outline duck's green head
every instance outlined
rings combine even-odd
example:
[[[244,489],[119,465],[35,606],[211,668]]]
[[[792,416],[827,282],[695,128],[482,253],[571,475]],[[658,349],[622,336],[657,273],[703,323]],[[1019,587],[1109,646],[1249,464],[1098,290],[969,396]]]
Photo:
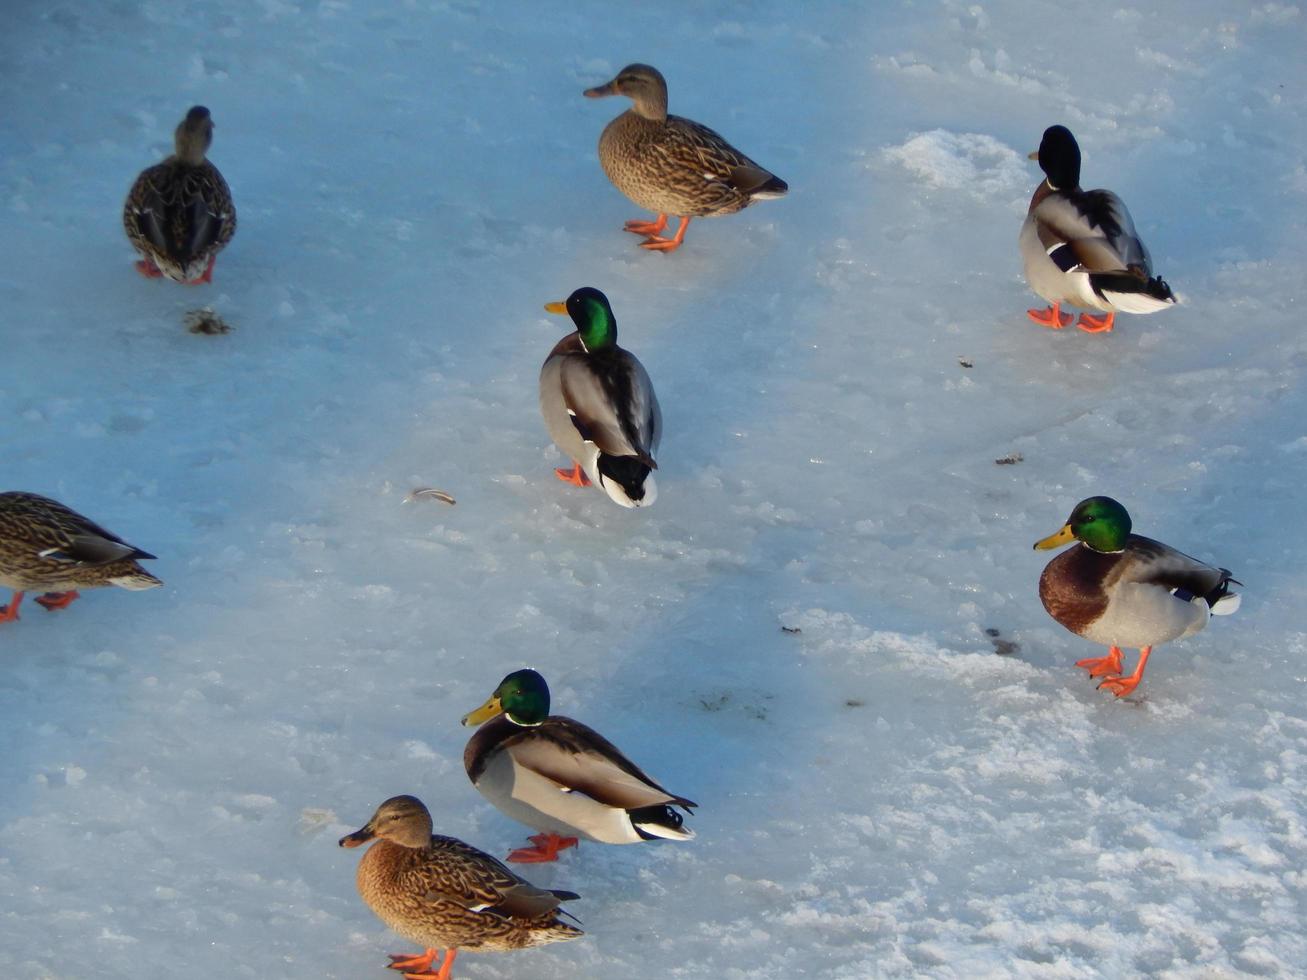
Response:
[[[616,322],[607,297],[598,289],[591,287],[583,287],[576,290],[564,301],[546,304],[545,308],[548,313],[569,315],[575,324],[582,343],[587,352],[615,345],[617,333]]]
[[[1045,130],[1038,150],[1030,154],[1028,158],[1037,160],[1051,187],[1056,190],[1073,190],[1080,185],[1081,154],[1078,144],[1070,130],[1059,124]]]
[[[511,722],[523,726],[535,726],[544,722],[549,715],[550,695],[548,686],[542,675],[535,670],[527,668],[516,671],[506,676],[485,703],[462,719],[463,726],[479,725],[501,714],[506,715]]]
[[[1035,543],[1034,548],[1040,550],[1053,549],[1077,539],[1095,551],[1106,553],[1118,552],[1124,549],[1132,527],[1131,519],[1123,506],[1111,497],[1097,496],[1083,500],[1075,507],[1064,526],[1056,533]]]
[[[212,120],[210,110],[203,106],[198,105],[191,108],[175,132],[175,149],[177,157],[184,162],[196,166],[204,162],[206,154],[212,142],[214,124]]]

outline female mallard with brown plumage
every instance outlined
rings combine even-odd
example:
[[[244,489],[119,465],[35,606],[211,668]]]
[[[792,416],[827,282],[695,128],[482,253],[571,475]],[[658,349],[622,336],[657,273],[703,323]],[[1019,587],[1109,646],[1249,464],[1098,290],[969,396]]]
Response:
[[[643,248],[668,252],[680,247],[691,218],[734,214],[756,201],[782,197],[789,191],[785,182],[740,152],[714,131],[694,121],[667,113],[667,85],[662,75],[650,65],[634,64],[626,66],[611,82],[583,91],[588,98],[622,94],[632,99],[635,105],[609,123],[599,139],[599,155],[604,171],[619,190],[639,206],[658,213],[656,221],[627,221],[625,231],[648,236],[641,244]],[[673,239],[661,237],[669,214],[680,217],[680,225]]]
[[[468,742],[464,755],[465,768],[476,789],[506,815],[543,833],[530,838],[537,847],[512,851],[510,862],[544,862],[556,860],[559,850],[576,845],[578,838],[623,845],[656,839],[688,840],[694,837],[673,806],[690,812],[694,802],[667,792],[597,731],[568,717],[549,715],[550,693],[544,678],[535,670],[521,669],[506,676],[484,704],[461,720],[464,725],[481,725]]]
[[[613,501],[629,509],[653,504],[658,494],[652,470],[658,468],[654,458],[661,436],[661,412],[648,375],[636,356],[616,345],[616,321],[606,295],[590,286],[575,290],[565,302],[551,303],[544,308],[552,314],[569,314],[578,329],[558,342],[542,365],[539,382],[539,401],[545,424],[555,444],[575,461],[571,470],[555,469],[557,477],[580,487],[596,482]]]
[[[218,169],[206,159],[214,128],[209,109],[195,105],[175,130],[175,154],[140,173],[126,198],[123,219],[126,235],[143,258],[135,264],[139,272],[150,278],[166,277],[184,283],[210,283],[217,254],[230,242],[236,228],[236,213],[228,186]]]
[[[1105,318],[1082,314],[1076,326],[1090,333],[1111,331],[1116,311],[1138,314],[1152,313],[1175,304],[1177,300],[1167,282],[1153,275],[1149,253],[1137,233],[1128,210],[1118,195],[1103,189],[1084,191],[1079,187],[1081,156],[1077,142],[1068,129],[1060,125],[1047,128],[1037,151],[1031,154],[1046,175],[1033,196],[1018,241],[1030,289],[1053,305],[1045,310],[1028,310],[1031,321],[1058,330],[1070,323],[1071,315],[1059,312],[1062,303],[1108,312]]]
[[[1108,657],[1079,660],[1075,665],[1088,670],[1091,677],[1106,676],[1101,684],[1119,697],[1136,690],[1153,646],[1193,635],[1206,627],[1210,615],[1227,615],[1237,610],[1241,598],[1228,590],[1235,581],[1228,570],[1206,564],[1157,541],[1131,533],[1132,522],[1124,507],[1112,498],[1099,496],[1080,501],[1060,531],[1035,543],[1035,549],[1051,549],[1076,540],[1079,544],[1054,558],[1043,571],[1039,585],[1040,600],[1051,616],[1071,632],[1110,648]],[[1122,647],[1141,649],[1138,665],[1130,676],[1122,676]]]
[[[580,898],[575,892],[536,888],[490,855],[455,838],[433,834],[430,813],[419,799],[405,795],[386,800],[363,828],[340,839],[339,845],[349,849],[377,840],[358,863],[356,886],[363,900],[392,931],[426,948],[423,955],[392,955],[390,967],[415,980],[448,980],[458,951],[510,951],[578,938],[584,933],[559,919],[561,902]],[[446,952],[438,973],[430,968],[442,947]]]
[[[49,610],[63,609],[78,597],[78,590],[114,585],[131,590],[145,590],[163,583],[139,565],[136,559],[152,559],[156,557],[133,546],[59,502],[32,492],[0,492],[0,585],[15,591],[8,606],[0,607],[0,623],[15,620],[25,591],[44,591],[35,601]]]

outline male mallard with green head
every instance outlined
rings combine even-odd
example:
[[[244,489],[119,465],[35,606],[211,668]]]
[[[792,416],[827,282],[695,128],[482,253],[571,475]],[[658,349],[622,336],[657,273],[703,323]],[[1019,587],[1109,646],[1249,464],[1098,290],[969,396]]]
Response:
[[[78,590],[114,585],[130,590],[145,590],[163,583],[139,565],[137,559],[152,559],[156,556],[135,547],[65,505],[38,494],[17,491],[0,493],[0,585],[15,591],[8,605],[0,608],[0,623],[19,619],[19,608],[25,592],[39,590],[45,593],[34,600],[50,611],[65,608],[79,596]]]
[[[599,155],[604,171],[615,186],[635,204],[658,214],[656,221],[627,221],[625,231],[647,236],[641,247],[670,253],[680,246],[691,218],[734,214],[756,201],[783,197],[788,191],[787,183],[750,159],[710,128],[667,112],[667,86],[662,74],[649,65],[631,64],[609,82],[583,91],[590,99],[619,94],[631,98],[634,106],[611,121],[600,136]],[[661,237],[669,214],[680,217],[680,226],[672,239]]]
[[[559,850],[576,845],[578,837],[605,843],[626,844],[657,839],[687,840],[694,837],[673,806],[689,811],[698,804],[667,792],[597,731],[568,717],[549,715],[550,693],[544,678],[535,670],[521,669],[506,676],[483,705],[462,719],[463,726],[481,725],[468,742],[464,755],[465,770],[477,790],[508,816],[543,833],[530,838],[537,847],[511,852],[510,862],[543,862],[556,860]]]
[[[356,876],[358,892],[370,908],[392,931],[426,948],[421,955],[392,955],[390,966],[412,980],[448,980],[458,951],[510,951],[578,938],[584,933],[559,919],[561,902],[578,899],[577,893],[536,888],[493,857],[457,839],[433,834],[430,813],[421,801],[413,796],[399,796],[386,800],[363,828],[340,839],[339,846],[351,849],[376,840],[359,863]],[[446,951],[438,973],[430,969],[441,947]]]
[[[136,263],[136,269],[148,278],[166,277],[185,284],[210,283],[216,256],[230,242],[236,228],[236,213],[228,185],[216,167],[206,159],[214,126],[209,110],[202,106],[192,107],[175,131],[175,154],[141,172],[130,190],[124,207],[123,222],[128,238],[143,258]]]
[[[1155,540],[1130,533],[1133,524],[1124,507],[1111,497],[1097,496],[1080,501],[1060,531],[1035,543],[1034,549],[1052,549],[1077,540],[1079,544],[1057,556],[1044,568],[1039,585],[1040,599],[1050,615],[1067,629],[1093,642],[1109,646],[1108,657],[1079,660],[1075,665],[1088,670],[1091,677],[1106,676],[1101,684],[1119,697],[1136,690],[1153,646],[1193,635],[1206,627],[1210,615],[1227,615],[1237,610],[1241,598],[1228,590],[1233,581],[1229,570],[1208,565]],[[1122,676],[1122,647],[1141,649],[1139,663],[1132,675]]]
[[[637,358],[617,345],[617,324],[607,297],[597,289],[587,286],[574,291],[566,301],[545,305],[546,312],[570,315],[577,329],[557,343],[541,367],[538,396],[544,421],[555,444],[575,461],[572,469],[554,471],[561,480],[583,487],[596,482],[613,501],[629,509],[653,504],[658,493],[652,471],[658,467],[653,455],[661,438],[661,412],[649,376]]]
[[[1176,304],[1176,297],[1163,279],[1153,276],[1149,253],[1137,233],[1127,208],[1116,194],[1102,189],[1085,191],[1080,188],[1081,151],[1069,129],[1059,125],[1046,129],[1038,150],[1030,154],[1047,176],[1034,193],[1018,239],[1026,276],[1031,289],[1053,306],[1045,310],[1028,310],[1031,321],[1058,330],[1068,325],[1072,316],[1059,312],[1062,303],[1108,312],[1104,318],[1083,313],[1076,326],[1090,333],[1111,331],[1116,311],[1145,315]]]

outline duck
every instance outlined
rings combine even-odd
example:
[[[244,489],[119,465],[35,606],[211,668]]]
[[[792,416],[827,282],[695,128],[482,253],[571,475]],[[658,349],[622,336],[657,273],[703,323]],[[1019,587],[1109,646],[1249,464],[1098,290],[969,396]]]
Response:
[[[1099,686],[1122,698],[1139,687],[1152,647],[1194,635],[1204,628],[1212,615],[1230,615],[1238,609],[1241,599],[1229,586],[1240,585],[1229,570],[1204,563],[1158,541],[1132,533],[1132,521],[1124,506],[1111,497],[1094,496],[1077,503],[1061,530],[1034,543],[1035,550],[1054,549],[1073,542],[1079,543],[1053,558],[1044,569],[1039,582],[1040,600],[1051,617],[1071,632],[1109,648],[1108,657],[1077,660],[1076,666],[1088,670],[1090,678],[1105,677]],[[1122,648],[1140,649],[1140,657],[1133,673],[1124,676]]]
[[[783,197],[788,191],[787,183],[740,152],[715,131],[694,121],[668,113],[667,85],[662,73],[648,64],[628,64],[610,82],[583,90],[588,99],[619,95],[631,98],[634,106],[611,121],[601,133],[598,148],[601,165],[612,183],[637,206],[658,213],[654,221],[631,220],[625,223],[625,231],[646,236],[641,248],[668,253],[680,248],[691,218],[731,215],[755,202]],[[670,214],[681,221],[674,238],[662,237]]]
[[[213,136],[214,125],[209,108],[197,105],[190,109],[175,131],[175,154],[141,172],[128,192],[122,216],[127,237],[143,258],[135,263],[136,270],[148,278],[164,277],[187,284],[210,283],[217,255],[230,241],[236,231],[236,212],[228,185],[217,168],[206,158]]]
[[[362,828],[339,839],[339,847],[356,848],[375,841],[358,863],[355,885],[364,902],[393,932],[424,947],[422,955],[391,955],[389,968],[399,970],[410,980],[449,980],[458,951],[510,951],[580,938],[584,932],[559,918],[568,914],[560,905],[580,897],[576,892],[537,888],[490,855],[454,837],[433,834],[432,816],[420,799],[406,794],[385,800]],[[444,953],[438,972],[431,968],[442,948]]]
[[[545,305],[547,313],[569,315],[578,329],[558,341],[542,365],[539,381],[540,410],[553,442],[574,461],[570,469],[556,468],[555,475],[565,482],[582,487],[596,484],[612,500],[626,509],[653,505],[658,495],[652,471],[658,468],[654,456],[660,442],[662,426],[660,407],[647,371],[635,356],[617,345],[617,325],[608,298],[595,287],[581,287],[565,300]]]
[[[484,704],[461,719],[464,726],[479,726],[464,751],[464,766],[474,787],[504,814],[543,833],[529,838],[535,846],[512,851],[507,860],[523,864],[556,861],[559,851],[577,845],[579,838],[610,844],[634,844],[656,839],[689,840],[695,836],[674,807],[690,812],[699,804],[669,792],[628,759],[612,742],[591,728],[566,716],[550,715],[550,691],[543,675],[528,667],[507,674]]]
[[[1031,321],[1056,330],[1069,325],[1072,315],[1060,312],[1063,303],[1106,312],[1105,317],[1082,313],[1076,327],[1091,334],[1111,332],[1117,312],[1148,314],[1176,305],[1178,299],[1164,279],[1154,276],[1149,252],[1139,237],[1125,203],[1113,192],[1101,189],[1086,191],[1080,188],[1081,153],[1076,139],[1065,126],[1054,125],[1045,130],[1038,150],[1031,153],[1046,176],[1034,192],[1018,240],[1029,288],[1052,305],[1044,310],[1027,310]]]
[[[0,623],[18,620],[21,602],[26,591],[43,591],[34,601],[50,611],[64,609],[79,597],[79,590],[115,585],[130,590],[144,590],[163,585],[162,581],[144,569],[137,561],[156,559],[154,555],[137,548],[62,503],[36,493],[11,491],[0,493],[0,585],[14,591],[9,604],[0,608]]]

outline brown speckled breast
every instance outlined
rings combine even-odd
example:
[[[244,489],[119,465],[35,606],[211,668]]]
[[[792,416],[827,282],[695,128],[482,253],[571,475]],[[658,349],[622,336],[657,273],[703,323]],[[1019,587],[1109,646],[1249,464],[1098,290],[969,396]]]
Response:
[[[1039,584],[1040,599],[1050,616],[1069,630],[1080,635],[1105,612],[1108,602],[1106,586],[1124,553],[1103,554],[1081,544],[1077,544],[1051,560],[1042,573]]]

